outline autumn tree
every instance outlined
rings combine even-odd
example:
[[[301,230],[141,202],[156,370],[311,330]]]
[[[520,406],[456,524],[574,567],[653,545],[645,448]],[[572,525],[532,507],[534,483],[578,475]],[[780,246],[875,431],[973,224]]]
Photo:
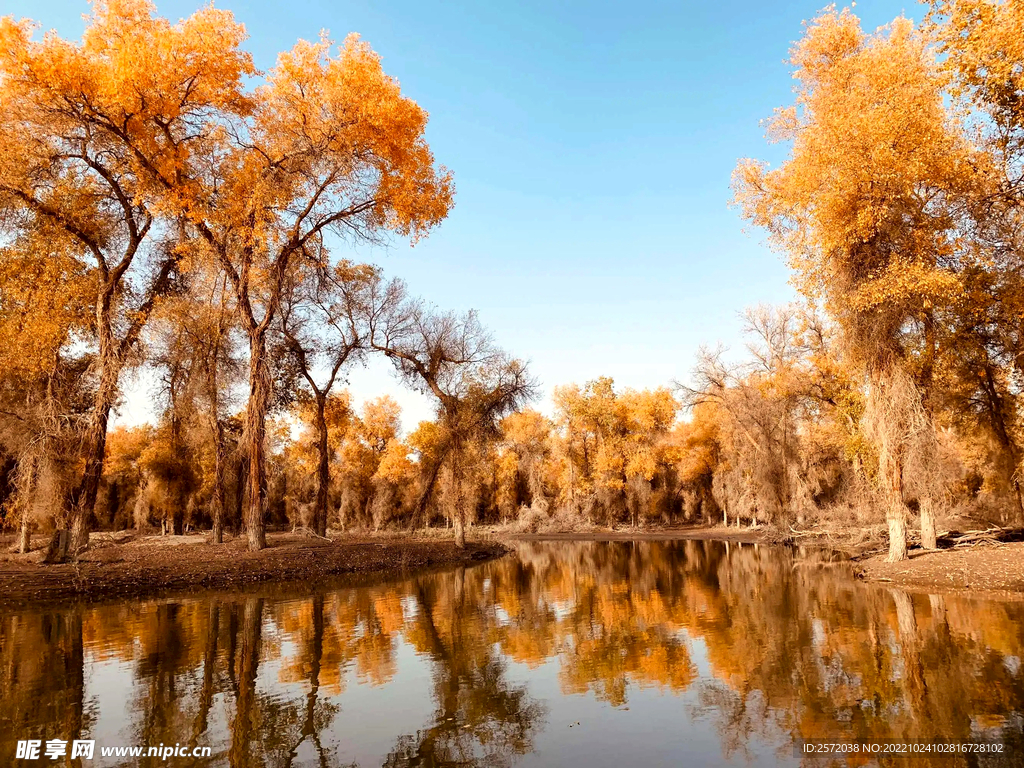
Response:
[[[242,374],[243,362],[240,358],[236,323],[226,278],[220,271],[207,268],[191,270],[187,291],[178,301],[165,304],[167,318],[176,332],[170,363],[177,357],[185,360],[188,374],[184,393],[172,399],[187,415],[193,444],[209,448],[207,452],[212,459],[212,472],[206,472],[212,527],[212,542],[222,544],[227,510],[227,477],[232,440],[230,435],[229,418],[236,388]]]
[[[1013,182],[1016,176],[1005,172],[1019,166],[1024,157],[1024,108],[1020,97],[1024,89],[1024,42],[1019,33],[1024,20],[1024,11],[1018,3],[1001,0],[931,0],[929,32],[937,39],[944,55],[943,67],[952,77],[953,92],[990,119],[983,136],[991,145],[1001,166],[1004,182]],[[1016,183],[1003,188],[1005,193],[1020,195],[1020,180],[1016,177]]]
[[[226,346],[225,311],[214,304],[185,295],[164,302],[150,328],[148,362],[159,375],[161,408],[153,444],[162,443],[161,459],[153,465],[162,467],[159,473],[146,472],[151,492],[166,491],[173,497],[163,521],[164,531],[179,535],[183,533],[187,511],[194,511],[199,488],[199,459],[209,443],[215,458],[214,485],[211,495],[215,509],[211,510],[215,543],[221,543],[223,530],[224,492],[224,454],[221,431],[211,423],[215,418],[219,423],[222,392],[211,393],[210,387],[214,382],[222,384],[218,371],[224,362],[222,348]],[[174,483],[176,474],[183,483]]]
[[[943,55],[942,66],[958,108],[970,118],[978,146],[985,152],[988,184],[977,189],[969,204],[972,225],[964,244],[973,257],[965,276],[967,298],[945,338],[950,351],[943,373],[950,397],[946,405],[958,428],[982,432],[982,441],[993,446],[985,451],[986,475],[1005,489],[997,498],[1016,507],[1017,519],[1024,519],[1019,475],[1022,457],[1018,399],[1013,379],[1024,357],[1024,337],[1019,319],[1024,309],[1024,282],[1020,279],[1024,250],[1020,237],[1024,195],[1024,47],[1019,30],[1024,22],[1024,12],[1019,3],[970,0],[933,0],[926,30],[936,39]]]
[[[620,449],[623,453],[623,466],[627,487],[627,506],[634,527],[660,517],[667,521],[671,513],[671,495],[667,473],[670,462],[668,437],[678,415],[680,404],[666,386],[642,390],[628,389],[619,395],[625,426],[625,438]]]
[[[510,518],[516,510],[520,494],[519,485],[524,484],[530,507],[544,513],[548,512],[549,502],[546,484],[547,466],[551,451],[550,440],[553,430],[550,420],[536,410],[525,409],[508,415],[501,422],[501,449],[496,457],[502,519]]]
[[[93,273],[95,395],[82,443],[83,472],[70,497],[74,547],[85,546],[100,481],[109,416],[117,398],[120,375],[159,296],[165,292],[174,279],[184,252],[175,235],[179,214],[154,194],[163,190],[153,183],[153,173],[175,178],[185,157],[198,152],[212,131],[212,114],[239,103],[243,78],[254,73],[250,59],[236,47],[245,34],[225,12],[209,7],[176,25],[154,16],[152,6],[140,0],[97,1],[80,43],[70,43],[53,34],[34,42],[32,23],[0,20],[0,106],[5,116],[0,131],[0,204],[19,231],[43,225],[58,227],[79,245],[83,262]]]
[[[138,459],[138,464],[144,484],[140,486],[136,509],[139,514],[147,519],[151,516],[159,519],[162,533],[182,534],[187,523],[195,524],[195,520],[187,519],[195,514],[194,498],[201,486],[200,469],[197,455],[187,449],[181,434],[181,424],[170,412],[152,433],[150,440]]]
[[[681,440],[680,472],[686,478],[687,492],[698,495],[704,506],[717,506],[725,523],[745,517],[753,523],[804,524],[817,510],[819,502],[830,502],[844,482],[851,498],[855,496],[849,456],[859,462],[856,442],[861,412],[857,393],[832,351],[833,329],[813,309],[790,304],[780,307],[756,306],[743,312],[747,356],[735,362],[727,361],[726,349],[700,349],[691,382],[678,385],[685,402],[691,408],[692,425],[686,425],[677,436]],[[709,490],[714,504],[706,504]]]
[[[722,455],[722,440],[719,409],[712,403],[696,404],[689,409],[689,418],[677,424],[673,431],[672,442],[676,449],[676,469],[681,490],[683,518],[687,521],[699,519],[710,521],[721,511],[713,491],[715,478],[721,467]]]
[[[393,519],[397,518],[407,509],[410,491],[415,492],[415,469],[409,457],[410,449],[407,443],[401,439],[401,408],[393,398],[385,395],[366,402],[356,425],[356,430],[361,442],[370,453],[369,466],[373,471],[369,479],[372,496],[369,507],[374,530],[379,530]]]
[[[105,494],[101,493],[98,508],[106,507],[106,516],[115,526],[123,521],[128,526],[141,530],[150,523],[151,502],[151,490],[149,486],[149,479],[140,458],[154,442],[155,427],[147,424],[132,427],[116,426],[110,431],[104,468]]]
[[[417,496],[410,521],[410,527],[415,528],[421,525],[429,525],[430,519],[427,515],[428,504],[433,496],[443,467],[445,454],[447,449],[446,434],[437,420],[422,420],[408,435],[407,442],[414,456],[419,470],[417,480]],[[446,520],[450,521],[450,517],[446,515]]]
[[[333,268],[321,269],[306,274],[296,268],[287,284],[282,304],[280,328],[285,347],[305,385],[313,421],[316,451],[316,493],[311,526],[317,535],[326,537],[330,480],[330,458],[326,409],[331,391],[346,367],[356,361],[365,352],[366,340],[368,298],[382,279],[374,267],[341,262]]]
[[[144,0],[116,0],[98,5],[79,47],[49,35],[42,43],[31,43],[29,24],[3,23],[4,112],[20,117],[5,123],[4,189],[17,205],[67,225],[89,250],[105,278],[97,295],[101,372],[96,414],[86,445],[87,468],[76,498],[76,531],[82,540],[101,469],[106,420],[115,395],[120,363],[156,300],[182,259],[214,260],[229,277],[239,318],[248,340],[250,363],[246,432],[249,472],[245,524],[252,549],[265,545],[263,513],[266,494],[265,440],[272,374],[267,337],[278,316],[285,282],[292,269],[328,263],[327,238],[331,232],[372,240],[391,232],[418,238],[443,219],[453,202],[450,175],[436,168],[423,136],[427,116],[383,71],[373,50],[353,36],[332,56],[330,42],[300,43],[283,55],[255,89],[245,91],[246,80],[257,76],[249,55],[240,49],[245,30],[226,12],[208,7],[175,26],[157,16]],[[129,292],[118,292],[133,263],[160,261],[147,285],[130,293],[139,298],[125,328],[115,331],[114,310],[121,307]],[[160,248],[160,215],[184,226],[172,246]],[[36,183],[36,167],[45,179],[62,172],[61,181]],[[55,156],[52,145],[67,146]]]
[[[591,519],[596,508],[601,508],[608,522],[615,523],[626,513],[634,525],[654,514],[657,503],[652,507],[652,481],[665,470],[667,438],[680,407],[668,388],[616,392],[612,378],[602,377],[581,386],[574,384],[556,388],[553,397],[565,466],[562,473],[563,502]]]
[[[352,35],[333,57],[327,39],[314,44],[301,42],[281,57],[252,95],[237,131],[238,138],[219,145],[218,163],[210,175],[196,162],[184,177],[153,169],[171,196],[188,196],[183,204],[205,247],[229,276],[242,326],[248,339],[250,365],[245,424],[249,470],[245,519],[250,548],[265,547],[263,514],[266,494],[266,420],[271,398],[272,362],[267,338],[277,320],[288,281],[295,271],[329,269],[329,234],[373,241],[389,232],[417,239],[443,219],[452,204],[451,178],[444,170],[437,170],[423,136],[427,113],[400,92],[398,83],[384,74],[376,53]]]
[[[935,432],[927,401],[929,364],[935,353],[932,329],[937,312],[954,306],[963,295],[958,272],[958,230],[961,200],[978,184],[975,155],[944,106],[941,77],[923,36],[904,18],[876,34],[866,35],[851,12],[829,10],[814,20],[791,54],[798,86],[797,105],[778,111],[771,124],[770,137],[792,142],[790,158],[778,170],[750,161],[742,162],[735,173],[736,199],[748,219],[770,231],[773,243],[787,252],[803,293],[822,300],[843,334],[844,351],[868,379],[868,422],[873,425],[880,463],[880,485],[890,532],[890,560],[906,558],[905,471],[911,454],[928,451]],[[929,499],[922,499],[922,536],[926,545],[935,545]]]
[[[747,346],[750,358],[749,362],[733,365],[725,363],[723,349],[700,349],[692,385],[681,387],[687,404],[717,414],[719,429],[726,445],[727,462],[715,476],[716,501],[727,519],[730,513],[738,519],[742,514],[752,521],[780,521],[793,510],[799,480],[797,418],[802,396],[800,377],[797,368],[799,354],[796,331],[797,316],[793,308],[787,307],[774,310],[763,306],[746,310],[745,333],[751,340]]]
[[[365,402],[361,408],[351,414],[348,428],[337,452],[340,465],[337,471],[340,487],[339,517],[343,528],[358,526],[379,530],[390,522],[398,519],[409,509],[411,497],[416,497],[418,485],[417,471],[409,457],[410,447],[401,437],[401,408],[393,398],[385,395]]]
[[[286,504],[291,525],[313,528],[318,494],[322,487],[320,477],[321,459],[326,456],[328,463],[327,482],[336,481],[344,487],[349,470],[345,447],[351,439],[355,417],[350,394],[347,390],[340,389],[326,395],[321,405],[308,391],[300,390],[286,413],[281,415],[288,434],[281,445],[281,470],[285,473],[288,485]],[[326,448],[320,444],[320,436],[326,433]],[[328,503],[331,490],[328,486]]]
[[[438,458],[421,496],[420,508],[425,505],[440,471],[446,473],[449,514],[453,520],[456,546],[465,547],[465,526],[472,518],[468,507],[475,504],[477,481],[467,461],[482,441],[494,439],[501,418],[518,409],[533,396],[534,386],[523,363],[498,348],[480,323],[475,312],[463,314],[435,312],[421,302],[403,300],[401,286],[394,286],[377,296],[371,314],[370,345],[390,358],[405,381],[436,399],[438,414]]]
[[[594,504],[594,479],[593,475],[594,455],[597,449],[598,434],[590,426],[584,395],[578,384],[555,386],[552,397],[556,411],[556,421],[561,437],[558,447],[563,462],[563,470],[560,477],[560,501],[575,514],[583,514],[591,523]]]
[[[80,258],[79,245],[57,228],[45,224],[20,233],[0,250],[0,380],[0,446],[13,461],[13,493],[5,502],[8,520],[20,521],[19,550],[28,551],[33,527],[50,519],[66,529],[67,523],[64,500],[77,470],[76,449],[92,392],[84,372],[92,357],[81,349],[91,337],[91,274]]]

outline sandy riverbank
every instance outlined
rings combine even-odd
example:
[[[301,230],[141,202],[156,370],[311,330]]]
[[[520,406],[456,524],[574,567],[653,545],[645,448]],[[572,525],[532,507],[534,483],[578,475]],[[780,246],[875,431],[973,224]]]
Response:
[[[911,550],[909,560],[897,563],[886,563],[884,554],[878,554],[857,562],[854,571],[865,580],[887,582],[900,586],[927,589],[966,591],[987,591],[1024,592],[1024,541],[1000,544],[926,551],[921,549]]]

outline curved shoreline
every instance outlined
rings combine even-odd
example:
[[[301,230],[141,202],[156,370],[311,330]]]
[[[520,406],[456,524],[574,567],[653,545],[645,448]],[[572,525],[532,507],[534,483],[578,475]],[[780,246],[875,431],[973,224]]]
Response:
[[[337,577],[354,574],[393,575],[421,569],[475,564],[507,554],[510,549],[498,542],[468,542],[465,550],[458,550],[450,539],[411,536],[399,538],[342,538],[327,540],[293,534],[268,535],[268,547],[260,552],[247,551],[244,538],[236,538],[216,546],[206,543],[207,536],[151,537],[127,541],[99,541],[76,563],[46,566],[33,561],[33,555],[8,555],[0,563],[0,608],[70,600],[99,601],[153,597],[212,590],[239,589],[259,584],[283,584],[317,586],[335,581]]]
[[[478,540],[468,542],[465,550],[457,550],[450,538],[424,533],[406,535],[342,536],[330,541],[300,534],[280,533],[268,536],[268,548],[260,552],[248,552],[243,538],[232,539],[219,546],[209,545],[205,535],[173,536],[95,535],[93,548],[76,563],[63,565],[39,565],[38,554],[0,556],[0,608],[64,601],[102,601],[164,596],[200,591],[247,589],[259,585],[321,588],[353,575],[368,578],[401,576],[409,571],[470,565],[505,555],[516,542],[642,541],[707,540],[778,545],[778,538],[766,530],[691,527],[648,531],[597,530],[581,532],[525,533],[503,530],[477,529]],[[883,553],[853,560],[854,575],[863,581],[913,590],[1024,597],[1024,542],[926,551],[912,548],[908,561],[887,564]],[[804,540],[800,544],[842,551],[832,542]]]

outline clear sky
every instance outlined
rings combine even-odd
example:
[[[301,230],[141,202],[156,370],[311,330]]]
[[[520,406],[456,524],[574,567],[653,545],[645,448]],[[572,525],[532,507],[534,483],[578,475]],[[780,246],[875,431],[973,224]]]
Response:
[[[739,157],[781,160],[786,148],[766,145],[760,121],[793,97],[786,52],[825,0],[683,0],[616,2],[537,0],[463,2],[416,0],[293,1],[217,0],[246,25],[257,66],[265,69],[298,38],[315,39],[324,28],[338,41],[358,31],[382,57],[384,67],[429,114],[428,140],[438,160],[454,172],[458,193],[452,214],[427,240],[412,248],[404,243],[361,255],[407,281],[412,291],[445,308],[476,309],[502,346],[529,362],[543,389],[542,409],[554,385],[611,375],[619,386],[652,387],[687,378],[698,345],[719,342],[738,348],[739,312],[749,304],[785,302],[794,296],[783,260],[765,247],[763,233],[749,230],[728,205],[730,175]],[[86,3],[68,0],[5,0],[2,12],[32,18],[68,37],[80,37]],[[431,414],[427,400],[400,394],[383,364],[349,376],[357,401],[388,390],[406,406],[406,427]],[[869,30],[903,13],[919,20],[924,10],[914,2],[863,0],[854,9]],[[144,378],[136,384],[122,419],[144,419],[149,398]],[[190,15],[198,3],[164,0],[156,5],[160,14],[175,19]]]

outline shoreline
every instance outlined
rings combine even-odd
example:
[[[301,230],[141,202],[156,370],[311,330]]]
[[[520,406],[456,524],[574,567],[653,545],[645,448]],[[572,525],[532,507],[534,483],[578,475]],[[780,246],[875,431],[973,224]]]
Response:
[[[653,530],[603,530],[532,533],[480,527],[461,552],[449,536],[430,532],[407,534],[343,535],[327,540],[300,533],[269,534],[267,550],[249,552],[244,537],[235,537],[218,546],[209,545],[207,533],[178,536],[96,533],[90,550],[77,562],[61,565],[39,565],[39,549],[25,555],[0,554],[0,609],[63,601],[93,602],[167,596],[189,592],[246,589],[261,585],[318,588],[347,576],[376,579],[401,576],[411,571],[472,565],[508,554],[518,542],[600,542],[693,540],[797,546],[831,550],[852,563],[854,577],[864,582],[921,591],[951,592],[968,595],[1011,594],[1024,598],[1024,541],[933,550],[910,549],[910,559],[900,563],[885,563],[885,553],[860,554],[843,546],[842,536],[824,541],[817,537],[785,542],[773,530],[690,526],[682,528]]]
[[[509,533],[499,534],[503,541],[628,541],[713,540],[737,543],[759,543],[771,546],[791,546],[827,550],[840,556],[852,565],[854,577],[864,582],[914,590],[984,596],[1009,596],[1024,600],[1024,541],[1008,541],[964,547],[946,547],[933,550],[910,548],[908,560],[894,564],[885,562],[886,552],[867,553],[862,531],[836,532],[828,536],[785,537],[768,528],[738,529],[720,526],[694,527],[648,531],[626,531],[600,530],[587,532]]]
[[[0,562],[0,609],[70,601],[94,602],[157,597],[211,591],[241,589],[261,584],[319,586],[350,575],[393,577],[417,570],[472,565],[510,553],[509,548],[497,541],[468,541],[465,550],[456,549],[452,540],[412,535],[408,537],[343,537],[325,540],[301,534],[277,533],[268,535],[268,547],[260,552],[249,552],[244,537],[233,538],[216,547],[207,543],[208,535],[127,537],[119,539],[94,533],[95,542],[77,562],[57,565],[43,565],[35,562],[39,550],[22,555],[6,554]]]
[[[411,533],[341,534],[325,540],[306,533],[268,533],[266,550],[250,553],[244,536],[226,538],[222,545],[210,545],[208,533],[167,536],[131,532],[94,532],[89,549],[74,563],[47,565],[39,563],[46,537],[36,537],[34,550],[24,554],[11,553],[12,535],[0,539],[0,609],[69,602],[95,602],[168,597],[201,592],[246,590],[258,587],[315,588],[343,581],[401,577],[409,572],[472,565],[510,554],[515,543],[534,541],[636,541],[713,540],[748,543],[763,541],[762,531],[698,526],[659,530],[529,533],[482,526],[473,531],[464,551],[457,550],[448,532],[432,530]]]
[[[854,563],[854,573],[857,578],[876,584],[885,584],[918,591],[925,590],[982,596],[986,593],[1024,593],[1024,542],[1008,542],[1003,544],[931,550],[911,549],[907,560],[896,563],[886,562],[884,554],[876,554]]]
[[[647,530],[618,530],[602,529],[578,532],[574,531],[542,533],[512,532],[496,531],[494,535],[500,540],[519,541],[670,541],[679,540],[724,541],[734,543],[772,543],[767,540],[762,529],[739,529],[719,527],[702,527],[691,526],[687,527]]]

